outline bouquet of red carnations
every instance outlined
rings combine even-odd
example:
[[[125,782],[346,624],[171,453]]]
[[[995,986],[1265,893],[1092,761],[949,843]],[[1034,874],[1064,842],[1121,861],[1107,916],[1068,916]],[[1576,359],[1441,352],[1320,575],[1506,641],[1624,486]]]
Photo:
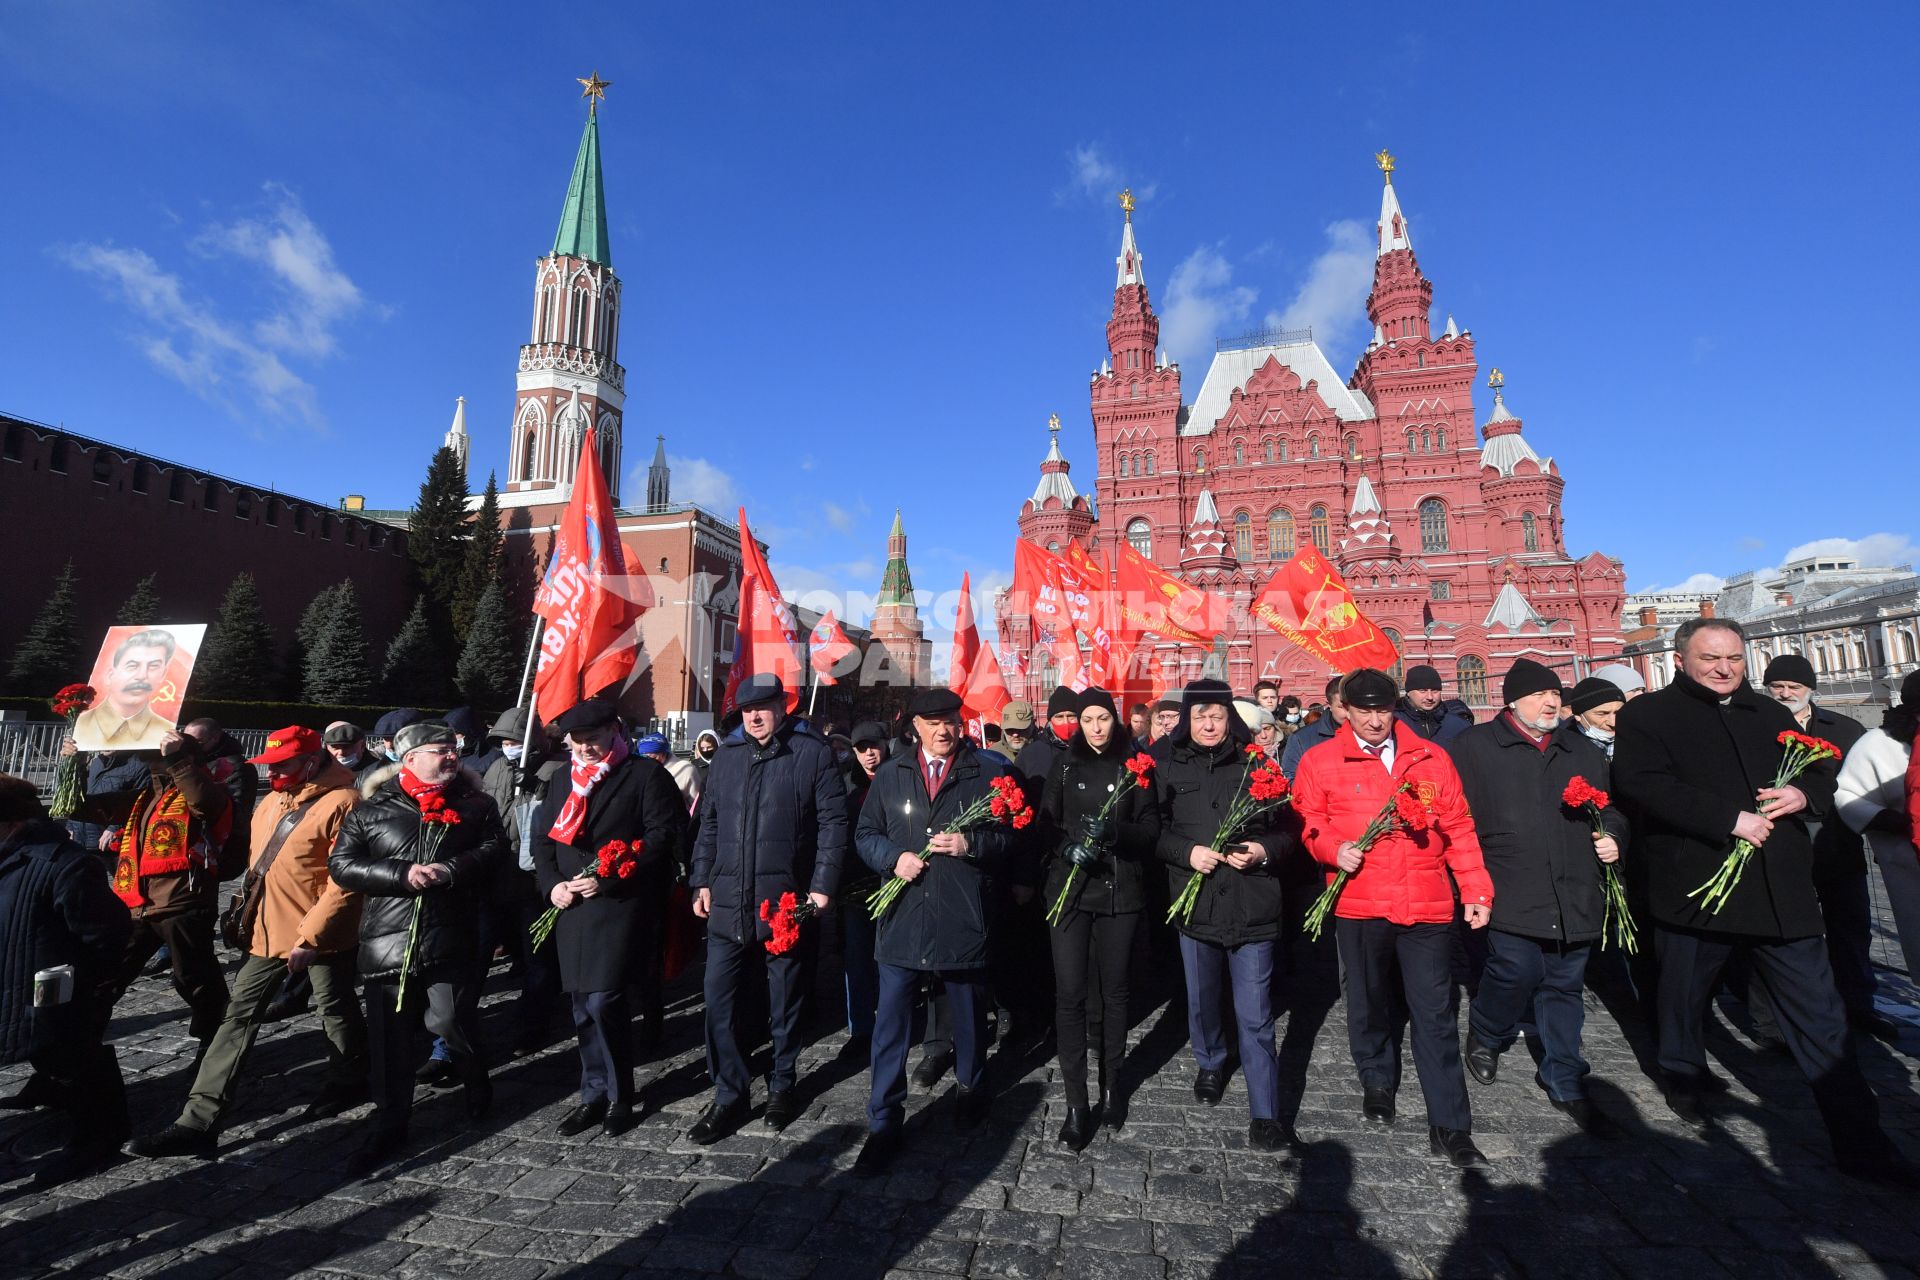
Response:
[[[54,791],[48,812],[51,818],[62,819],[73,816],[85,798],[85,777],[87,753],[77,751],[61,760],[57,771]],[[97,692],[87,684],[77,683],[65,686],[56,693],[51,702],[53,713],[67,721],[70,734],[78,719],[91,705]]]
[[[1278,765],[1257,745],[1248,745],[1241,783],[1210,846],[1216,852],[1222,851],[1257,818],[1292,801],[1290,784]],[[1177,917],[1183,925],[1188,922],[1207,877],[1206,873],[1194,871],[1170,908],[1165,920],[1172,921]]]
[[[1792,730],[1786,730],[1777,735],[1777,741],[1786,749],[1771,786],[1776,789],[1787,786],[1809,767],[1823,760],[1840,758],[1844,753],[1832,742]],[[1726,904],[1737,886],[1756,847],[1746,839],[1736,839],[1734,846],[1714,876],[1688,894],[1690,898],[1699,896],[1701,908],[1715,914]]]
[[[447,803],[442,792],[434,791],[419,796],[421,832],[416,865],[427,865],[436,861],[438,849],[443,842],[449,827],[460,824],[461,818],[457,809]],[[412,905],[407,943],[403,957],[399,982],[396,994],[396,1011],[403,1007],[407,980],[411,973],[415,949],[418,941],[424,900],[422,895],[416,894]]]
[[[1033,814],[1016,779],[1010,775],[1002,775],[993,779],[988,793],[968,806],[941,834],[955,834],[986,823],[1004,821],[1017,831],[1026,827],[1033,821]],[[896,876],[887,879],[879,889],[866,898],[870,919],[878,920],[888,910],[909,882]],[[931,850],[923,847],[920,857],[931,857]]]
[[[1126,777],[1115,786],[1094,818],[1094,823],[1103,823],[1108,820],[1118,801],[1131,790],[1149,786],[1148,777],[1154,766],[1153,758],[1142,751],[1129,758],[1123,766]],[[1068,899],[1076,885],[1081,867],[1076,861],[1071,867],[1062,890],[1046,916],[1047,922],[1057,927],[1062,918]]]
[[[1623,884],[1614,864],[1602,864],[1603,894],[1605,907],[1601,943],[1604,949],[1610,932],[1622,948],[1630,954],[1637,952],[1637,940]],[[1585,810],[1595,835],[1607,834],[1601,814],[1610,804],[1609,794],[1594,787],[1583,778],[1577,776],[1570,780],[1563,792],[1562,801],[1567,807]]]
[[[1396,830],[1404,830],[1410,833],[1428,830],[1432,824],[1430,811],[1412,793],[1412,781],[1403,781],[1391,794],[1385,804],[1354,843],[1363,855],[1388,834]],[[1342,869],[1311,905],[1305,919],[1305,929],[1310,938],[1317,941],[1350,875]]]
[[[591,874],[594,878],[603,881],[626,879],[636,874],[638,858],[644,850],[644,841],[612,840],[601,846],[596,855],[596,862]],[[547,941],[556,925],[561,912],[558,906],[550,906],[534,921],[529,930],[532,949],[536,950]]]
[[[763,900],[759,908],[759,918],[769,925],[772,936],[764,945],[767,952],[773,955],[782,955],[792,950],[800,941],[802,925],[818,912],[810,898],[804,899],[794,892],[789,891],[782,894],[777,904],[770,900]]]

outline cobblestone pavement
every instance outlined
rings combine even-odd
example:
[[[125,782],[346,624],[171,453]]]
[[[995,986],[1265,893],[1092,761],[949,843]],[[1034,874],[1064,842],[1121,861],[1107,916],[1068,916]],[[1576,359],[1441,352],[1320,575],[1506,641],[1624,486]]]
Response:
[[[997,1051],[992,1066],[1000,1094],[989,1126],[963,1137],[950,1124],[951,1087],[913,1094],[906,1151],[887,1179],[859,1182],[848,1171],[864,1129],[865,1063],[841,1056],[842,1034],[824,1032],[803,1057],[805,1117],[777,1136],[756,1122],[710,1149],[683,1139],[705,1096],[693,979],[679,984],[666,1049],[642,1070],[650,1113],[630,1134],[563,1140],[553,1131],[577,1078],[569,1043],[497,1069],[498,1103],[486,1121],[466,1123],[457,1093],[421,1094],[406,1158],[364,1181],[340,1172],[365,1113],[303,1126],[297,1114],[319,1083],[320,1035],[311,1015],[264,1031],[218,1161],[133,1160],[44,1196],[23,1190],[25,1165],[61,1141],[60,1122],[43,1113],[0,1118],[0,1274],[244,1278],[331,1274],[388,1277],[758,1277],[1066,1277],[1082,1280],[1348,1275],[1549,1276],[1910,1276],[1920,1272],[1920,1204],[1835,1174],[1810,1096],[1790,1061],[1716,1021],[1710,1048],[1733,1087],[1704,1137],[1676,1122],[1636,1062],[1635,1041],[1596,1000],[1587,1025],[1593,1096],[1623,1130],[1611,1140],[1586,1137],[1547,1105],[1518,1046],[1492,1087],[1473,1086],[1476,1134],[1493,1170],[1464,1176],[1431,1159],[1410,1068],[1394,1130],[1363,1129],[1329,948],[1300,948],[1281,1025],[1283,1079],[1304,1145],[1286,1159],[1247,1150],[1245,1096],[1237,1077],[1217,1109],[1194,1102],[1181,1008],[1144,992],[1128,1065],[1138,1082],[1126,1127],[1074,1157],[1052,1141],[1064,1107],[1046,1053]],[[165,979],[144,979],[122,1004],[114,1028],[139,1131],[170,1120],[183,1099],[193,1057],[180,1006]],[[1888,1012],[1913,1020],[1898,1051],[1866,1041],[1862,1059],[1902,1147],[1920,1155],[1920,1102],[1912,1073],[1920,1029],[1903,975],[1889,974]],[[508,1013],[498,993],[488,1001],[489,1032],[504,1037]],[[6,1068],[0,1091],[13,1092],[24,1073]]]

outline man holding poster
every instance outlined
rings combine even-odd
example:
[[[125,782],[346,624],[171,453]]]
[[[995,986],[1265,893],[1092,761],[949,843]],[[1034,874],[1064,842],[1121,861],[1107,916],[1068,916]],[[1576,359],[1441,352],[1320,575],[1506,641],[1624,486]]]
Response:
[[[176,727],[181,702],[204,624],[171,628],[122,626],[109,629],[96,662],[90,683],[102,691],[93,706],[80,715],[74,726],[75,745],[82,751],[131,750],[157,750],[163,738]]]

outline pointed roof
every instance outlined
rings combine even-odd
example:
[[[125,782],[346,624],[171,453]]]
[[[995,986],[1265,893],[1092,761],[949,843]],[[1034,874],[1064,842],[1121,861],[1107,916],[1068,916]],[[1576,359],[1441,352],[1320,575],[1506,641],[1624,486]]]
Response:
[[[1482,625],[1488,629],[1499,627],[1512,631],[1524,625],[1547,626],[1547,620],[1534,609],[1510,579],[1503,586]]]
[[[1209,489],[1203,489],[1196,505],[1193,525],[1219,524],[1220,520],[1215,500]]]
[[[555,256],[570,256],[605,265],[611,265],[597,123],[597,115],[590,115],[582,134],[552,252]]]
[[[900,509],[897,507],[890,530],[889,537],[905,538]]]
[[[889,538],[889,557],[885,567],[877,605],[907,606],[910,610],[915,603],[914,593],[905,553],[905,535],[899,510],[897,508]]]
[[[1129,285],[1144,285],[1143,260],[1137,245],[1129,212],[1124,225],[1120,252],[1116,259],[1116,289]]]
[[[667,468],[668,464],[664,448],[664,434],[656,436],[656,450],[651,463],[651,467],[663,469]]]
[[[1349,533],[1341,541],[1340,548],[1343,555],[1365,551],[1380,553],[1392,547],[1393,533],[1377,494],[1368,477],[1363,474],[1356,486],[1349,514]]]
[[[1354,494],[1353,502],[1349,512],[1350,516],[1373,515],[1377,516],[1382,514],[1383,510],[1369,478],[1363,474],[1360,478]]]
[[[465,396],[458,396],[456,402],[456,407],[448,434],[449,442],[454,437],[467,435],[465,416]]]
[[[1071,509],[1079,495],[1069,479],[1070,465],[1061,453],[1058,443],[1059,421],[1055,414],[1050,423],[1051,439],[1049,450],[1041,465],[1041,477],[1030,499],[1031,504],[1037,509],[1043,507],[1048,498],[1057,499],[1063,509]]]
[[[1391,251],[1412,249],[1408,227],[1392,182],[1392,163],[1390,159],[1382,165],[1385,179],[1380,218],[1378,225],[1378,245],[1377,256],[1384,256]]]
[[[1494,387],[1494,406],[1483,426],[1485,440],[1481,460],[1482,467],[1493,467],[1503,476],[1512,476],[1521,460],[1529,461],[1544,470],[1546,464],[1523,436],[1521,419],[1512,413],[1504,403],[1502,380],[1497,369],[1489,381]]]
[[[1442,336],[1450,339],[1459,337],[1460,333],[1453,315],[1449,313],[1447,319],[1447,324]]]

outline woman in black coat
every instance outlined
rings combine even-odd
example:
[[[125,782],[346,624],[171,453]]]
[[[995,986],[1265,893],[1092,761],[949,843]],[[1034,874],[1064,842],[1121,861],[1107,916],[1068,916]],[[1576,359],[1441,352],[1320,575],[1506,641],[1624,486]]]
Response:
[[[1050,936],[1055,980],[1057,1049],[1068,1110],[1058,1139],[1077,1152],[1092,1140],[1096,1118],[1088,1103],[1087,1008],[1089,969],[1098,967],[1102,1013],[1098,1120],[1112,1130],[1122,1126],[1124,1103],[1116,1088],[1128,1027],[1129,967],[1135,935],[1147,900],[1147,882],[1159,829],[1149,776],[1138,785],[1125,766],[1135,753],[1109,693],[1094,687],[1079,696],[1080,729],[1062,750],[1045,791],[1042,812],[1051,847],[1045,871],[1044,900],[1049,910],[1067,894]]]
[[[664,766],[633,753],[626,744],[610,701],[588,700],[557,717],[552,730],[566,735],[572,763],[549,778],[545,798],[531,816],[534,871],[544,900],[561,910],[551,938],[543,945],[557,948],[563,989],[570,994],[582,1065],[581,1102],[560,1122],[560,1133],[571,1137],[599,1124],[611,1133],[623,1132],[635,1123],[632,1047],[628,988],[640,980],[650,919],[658,918],[659,897],[671,891],[671,868],[686,837],[686,813],[680,791]],[[600,849],[615,839],[639,846],[635,875],[600,880],[595,875]],[[571,837],[564,836],[563,816],[579,822]],[[584,784],[579,808],[569,814],[569,801]]]

